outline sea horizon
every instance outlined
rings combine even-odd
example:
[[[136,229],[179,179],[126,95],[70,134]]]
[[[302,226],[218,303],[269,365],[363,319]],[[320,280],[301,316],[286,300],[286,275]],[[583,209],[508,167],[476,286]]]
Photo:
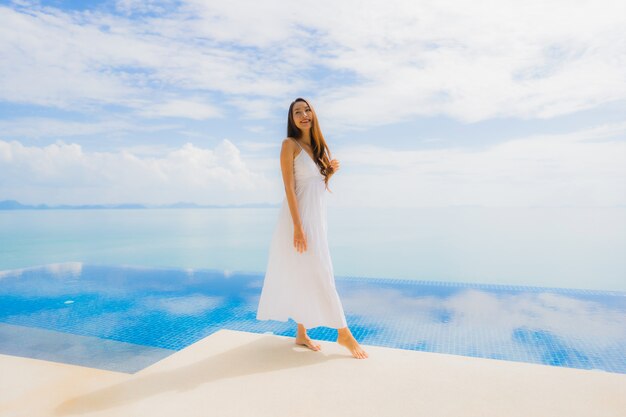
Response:
[[[61,204],[44,203],[28,204],[22,203],[16,200],[0,200],[0,210],[57,210],[70,209],[74,210],[93,209],[154,209],[169,208],[173,209],[212,208],[277,208],[281,206],[282,201],[273,203],[265,202],[256,202],[236,204],[205,204],[193,202],[180,201],[176,202],[159,204],[126,202],[122,203],[95,203]],[[502,209],[521,208],[600,208],[626,208],[626,205],[621,204],[611,205],[598,205],[594,204],[584,205],[580,204],[546,205],[492,205],[470,204],[461,204],[406,206],[375,206],[362,204],[342,205],[337,205],[330,202],[328,207],[359,208],[378,208],[401,209],[468,208]]]
[[[626,210],[622,207],[530,207],[522,208],[488,207],[376,208],[328,207],[328,238],[336,276],[430,281],[513,285],[616,291],[626,291],[626,262],[621,255],[626,251]],[[76,210],[0,210],[0,270],[5,270],[67,262],[81,262],[91,264],[223,270],[256,273],[264,273],[272,234],[278,215],[278,207],[254,208],[177,208]]]

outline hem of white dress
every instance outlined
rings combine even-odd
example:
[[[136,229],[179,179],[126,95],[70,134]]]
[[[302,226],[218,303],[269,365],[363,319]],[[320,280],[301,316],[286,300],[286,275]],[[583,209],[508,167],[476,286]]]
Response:
[[[256,317],[257,320],[262,321],[271,320],[283,322],[288,322],[291,318],[296,324],[299,323],[303,324],[306,329],[309,329],[319,327],[324,327],[336,329],[347,327],[347,322],[344,324],[337,327],[336,325],[320,324],[314,322],[312,323],[305,323],[296,319],[291,316],[285,318],[284,317],[278,318],[264,318]]]

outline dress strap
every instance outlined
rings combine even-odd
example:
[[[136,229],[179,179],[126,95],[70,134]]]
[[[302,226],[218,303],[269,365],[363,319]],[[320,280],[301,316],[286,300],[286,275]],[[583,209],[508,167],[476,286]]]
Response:
[[[296,139],[293,139],[303,151],[304,151],[304,149]]]

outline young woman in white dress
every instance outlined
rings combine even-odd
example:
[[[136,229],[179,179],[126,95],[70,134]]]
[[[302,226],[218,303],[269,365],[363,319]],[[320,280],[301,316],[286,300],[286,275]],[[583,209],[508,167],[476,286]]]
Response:
[[[326,235],[326,193],[329,178],[339,170],[339,161],[329,158],[330,152],[322,134],[313,108],[306,100],[299,98],[290,104],[288,116],[288,136],[282,143],[280,162],[286,195],[280,212],[277,226],[272,239],[268,264],[256,318],[263,321],[269,319],[285,321],[291,316],[297,323],[297,335],[294,342],[319,352],[321,346],[308,337],[306,327],[324,326],[338,329],[337,343],[347,348],[355,358],[363,359],[368,357],[350,331],[335,287],[334,276]]]

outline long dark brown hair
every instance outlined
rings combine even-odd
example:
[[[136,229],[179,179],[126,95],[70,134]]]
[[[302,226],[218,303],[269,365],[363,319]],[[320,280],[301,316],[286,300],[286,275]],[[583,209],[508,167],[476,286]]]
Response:
[[[297,139],[301,138],[303,134],[301,130],[297,126],[294,121],[292,112],[294,105],[298,102],[303,102],[307,104],[311,110],[312,115],[311,120],[312,124],[310,129],[311,137],[311,146],[315,162],[324,178],[327,190],[328,188],[328,181],[335,172],[330,164],[331,154],[321,131],[315,110],[313,108],[308,101],[302,98],[297,98],[290,104],[288,115],[287,132],[287,136]]]

